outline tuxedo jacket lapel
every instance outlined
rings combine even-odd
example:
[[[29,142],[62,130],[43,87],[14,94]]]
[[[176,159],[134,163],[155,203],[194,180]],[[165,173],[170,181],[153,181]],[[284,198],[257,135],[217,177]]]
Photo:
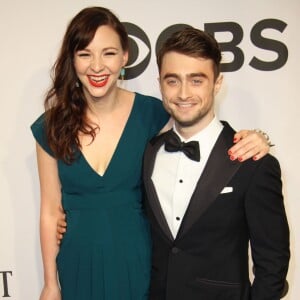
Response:
[[[222,122],[224,127],[211,153],[193,194],[176,238],[179,239],[185,235],[192,226],[210,206],[240,167],[241,163],[237,161],[231,161],[226,151],[231,147],[234,133],[233,129],[226,122]]]
[[[176,239],[179,239],[185,235],[192,226],[208,208],[213,202],[221,191],[230,180],[241,165],[238,161],[231,161],[226,151],[232,146],[234,131],[227,122],[222,122],[224,127],[211,153],[193,194],[177,235]],[[170,131],[165,133],[152,139],[146,150],[144,160],[144,182],[147,193],[147,201],[160,227],[168,239],[172,241],[174,240],[160,204],[153,182],[151,179],[157,152],[164,143],[165,137]]]
[[[173,241],[174,239],[165,217],[157,195],[157,193],[151,178],[153,171],[157,152],[164,143],[165,137],[167,135],[172,131],[170,129],[169,131],[158,136],[151,140],[145,152],[144,159],[144,183],[146,190],[147,194],[147,198],[148,204],[153,212],[159,225],[166,236],[169,240]]]

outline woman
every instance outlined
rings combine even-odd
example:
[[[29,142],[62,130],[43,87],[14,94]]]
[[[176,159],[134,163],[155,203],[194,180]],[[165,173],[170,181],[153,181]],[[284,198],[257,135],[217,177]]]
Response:
[[[40,300],[86,300],[90,299],[127,300],[147,299],[148,287],[150,275],[150,240],[148,227],[141,205],[142,197],[141,180],[142,157],[146,143],[166,125],[169,118],[158,99],[121,89],[116,84],[128,59],[128,36],[121,22],[107,9],[99,7],[85,8],[76,15],[68,26],[54,70],[53,85],[46,96],[45,105],[46,112],[32,125],[32,130],[37,143],[36,147],[41,191],[41,215],[40,219],[41,239],[45,283],[41,295]],[[258,159],[269,147],[253,134],[242,140],[242,145],[231,149],[234,157],[245,151],[247,156],[258,153]],[[68,230],[59,250],[56,241],[56,225],[61,205],[67,216]],[[241,134],[235,137],[240,140]]]

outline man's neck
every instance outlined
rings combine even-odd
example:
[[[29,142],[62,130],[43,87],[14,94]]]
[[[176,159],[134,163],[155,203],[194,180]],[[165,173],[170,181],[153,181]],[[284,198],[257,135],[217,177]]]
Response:
[[[204,118],[200,120],[197,123],[190,126],[183,126],[175,120],[175,127],[180,136],[186,140],[197,134],[207,127],[212,121],[215,117],[214,113],[212,116],[208,118]]]

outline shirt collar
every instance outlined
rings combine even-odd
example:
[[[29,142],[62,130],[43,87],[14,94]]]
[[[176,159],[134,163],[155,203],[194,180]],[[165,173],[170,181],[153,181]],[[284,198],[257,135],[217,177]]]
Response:
[[[201,144],[202,144],[211,140],[219,135],[223,128],[223,126],[216,116],[215,116],[209,124],[203,129],[188,139],[186,140],[180,135],[176,129],[175,125],[173,125],[173,129],[176,134],[180,137],[181,141],[185,141],[186,142],[193,140],[193,141],[197,141]]]

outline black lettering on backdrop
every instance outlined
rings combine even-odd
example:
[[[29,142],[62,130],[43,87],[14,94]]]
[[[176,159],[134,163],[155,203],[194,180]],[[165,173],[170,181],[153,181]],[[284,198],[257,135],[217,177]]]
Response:
[[[261,49],[276,52],[278,57],[272,61],[264,61],[254,56],[250,61],[249,65],[256,70],[267,71],[273,71],[282,67],[286,64],[288,57],[288,48],[283,42],[262,36],[262,32],[266,29],[274,29],[282,33],[288,24],[278,19],[266,19],[258,22],[253,26],[250,35],[250,39],[253,45]],[[127,80],[136,78],[145,71],[149,64],[152,54],[150,41],[146,33],[141,28],[134,24],[126,22],[124,23],[129,35],[129,60],[126,66],[126,70],[125,79]],[[217,22],[215,23],[204,23],[204,30],[214,36],[219,32],[228,32],[232,35],[232,39],[229,41],[224,41],[218,40],[222,52],[230,52],[233,56],[233,60],[230,62],[225,62],[221,63],[221,72],[233,72],[238,70],[243,66],[245,59],[245,54],[240,45],[240,44],[244,37],[243,29],[241,25],[235,22]],[[173,24],[162,31],[158,36],[155,47],[155,52],[156,54],[161,45],[169,35],[178,30],[185,27],[191,27],[187,24]],[[142,59],[139,57],[140,51],[138,41],[140,41],[144,43],[148,49],[148,51]]]
[[[150,61],[151,57],[151,46],[150,41],[148,37],[144,31],[141,28],[134,24],[126,22],[123,22],[124,25],[128,33],[129,37],[129,58],[128,62],[126,66],[125,79],[127,80],[132,79],[137,77],[144,72],[148,65]],[[137,44],[134,38],[132,37],[135,37],[142,41],[148,48],[149,52],[148,53],[143,60],[136,65],[132,65],[136,62],[139,55],[139,49]]]
[[[3,291],[3,297],[2,295],[3,299],[5,297],[10,297],[9,292],[8,284],[8,280],[7,276],[9,273],[12,277],[12,271],[0,271],[0,274],[2,274]]]
[[[268,50],[276,52],[278,56],[276,60],[269,62],[263,61],[256,57],[253,57],[249,64],[249,65],[258,70],[267,71],[272,71],[280,68],[286,64],[288,57],[288,50],[285,44],[281,42],[261,36],[264,29],[273,29],[283,32],[287,25],[286,23],[280,20],[274,19],[266,19],[258,22],[254,25],[251,31],[250,37],[253,44],[259,48]]]
[[[159,50],[161,46],[168,37],[174,33],[184,28],[191,27],[190,25],[184,24],[175,24],[168,27],[162,31],[157,40],[155,49],[156,51],[156,55]]]
[[[222,52],[230,52],[233,54],[234,58],[232,62],[221,63],[220,68],[221,72],[231,72],[236,71],[241,68],[244,62],[244,56],[243,52],[241,48],[237,47],[243,39],[243,32],[242,28],[238,23],[232,22],[222,22],[220,23],[208,23],[204,24],[204,30],[214,36],[216,32],[230,32],[232,35],[232,40],[228,42],[224,42],[218,41]]]

